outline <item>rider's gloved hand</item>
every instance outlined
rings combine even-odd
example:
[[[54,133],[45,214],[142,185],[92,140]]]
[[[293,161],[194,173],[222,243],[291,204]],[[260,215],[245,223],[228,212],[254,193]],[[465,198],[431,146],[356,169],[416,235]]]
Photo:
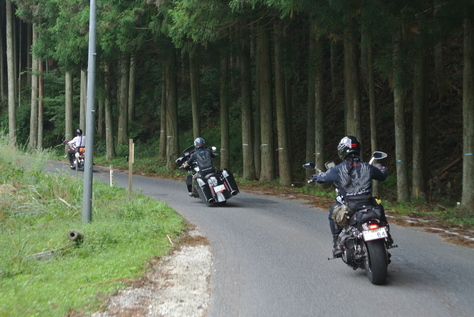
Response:
[[[386,171],[386,167],[385,167],[381,164],[375,164],[374,166],[378,168],[380,170],[385,173]]]

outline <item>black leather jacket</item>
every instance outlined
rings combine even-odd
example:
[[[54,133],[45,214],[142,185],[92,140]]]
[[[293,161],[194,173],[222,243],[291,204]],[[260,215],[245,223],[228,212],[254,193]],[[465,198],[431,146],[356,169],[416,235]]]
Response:
[[[355,158],[348,159],[325,172],[315,175],[313,175],[312,180],[319,183],[328,182],[333,182],[340,194],[345,200],[350,198],[352,196],[371,195],[372,189],[372,185],[371,180],[383,181],[387,178],[386,168],[380,166],[378,167],[365,162],[361,162],[358,157],[353,157]]]

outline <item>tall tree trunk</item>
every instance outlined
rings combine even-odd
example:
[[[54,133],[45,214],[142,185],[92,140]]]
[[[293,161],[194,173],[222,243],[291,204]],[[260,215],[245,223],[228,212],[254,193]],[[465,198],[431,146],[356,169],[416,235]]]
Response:
[[[405,132],[405,95],[406,95],[403,76],[404,70],[402,63],[402,57],[399,50],[400,46],[400,35],[399,33],[394,43],[393,60],[394,67],[393,72],[393,84],[394,106],[395,139],[396,155],[395,159],[396,161],[397,182],[398,202],[409,201],[409,195],[407,171],[407,166]]]
[[[3,28],[0,28],[0,103],[3,103],[6,99],[7,101],[6,90],[6,85],[7,83],[5,77],[5,63],[6,63],[4,55],[5,50],[4,39],[4,35]]]
[[[79,128],[82,129],[85,133],[86,129],[86,119],[87,97],[87,70],[81,69],[80,76],[80,109]]]
[[[361,138],[361,119],[360,115],[361,107],[361,102],[359,78],[359,51],[356,37],[352,29],[347,29],[344,38],[344,73],[346,113],[346,132],[347,134],[356,136],[360,141]]]
[[[275,99],[277,122],[278,154],[279,180],[280,184],[284,186],[289,186],[292,181],[288,140],[287,117],[285,94],[285,82],[283,70],[283,56],[282,33],[281,21],[276,21],[274,27],[274,53],[275,61],[274,65],[275,71]]]
[[[119,102],[119,109],[118,132],[118,143],[125,145],[129,144],[128,135],[128,90],[129,68],[129,63],[128,58],[122,57],[120,61],[119,92],[118,90]]]
[[[413,98],[413,159],[412,190],[411,197],[414,199],[426,199],[426,181],[425,177],[426,160],[425,145],[427,141],[426,135],[427,131],[427,125],[426,118],[428,117],[426,112],[425,71],[426,67],[425,58],[425,53],[423,49],[419,48],[416,53],[416,60],[414,65]]]
[[[243,179],[254,180],[257,179],[255,167],[253,146],[254,144],[253,137],[252,97],[252,86],[251,69],[250,48],[250,44],[248,36],[242,36],[241,45],[242,45],[240,69],[241,73],[241,98],[242,102],[241,109],[242,139],[243,169]]]
[[[376,115],[377,111],[376,106],[375,81],[374,68],[373,45],[369,39],[367,47],[367,64],[368,80],[367,87],[368,85],[368,90],[370,118],[370,136],[371,152],[378,150],[377,145],[377,117]],[[373,180],[372,185],[372,192],[373,196],[378,196],[378,182]]]
[[[130,123],[134,121],[135,111],[135,93],[136,71],[136,61],[133,55],[130,59],[129,73],[128,90],[128,126],[130,126]]]
[[[443,41],[441,40],[435,44],[434,49],[434,61],[435,67],[436,83],[438,98],[440,102],[445,98],[448,87],[447,82],[445,69],[444,65],[443,50]],[[442,0],[434,0],[434,14],[435,18],[439,18],[438,15],[439,8],[442,7]]]
[[[97,116],[97,135],[98,139],[103,140],[105,136],[104,134],[105,116],[105,111],[104,107],[105,99],[105,92],[101,89],[97,91],[97,101],[98,105]]]
[[[324,166],[325,159],[324,140],[325,136],[324,131],[325,124],[324,119],[324,98],[323,100],[324,92],[324,52],[323,37],[319,35],[316,35],[315,42],[315,58],[314,65],[315,73],[314,90],[315,98],[314,96],[315,104],[315,161],[318,167]],[[318,26],[314,23],[311,27],[315,28],[315,34],[318,34]]]
[[[106,148],[106,161],[111,161],[116,156],[114,138],[113,132],[114,130],[113,124],[112,107],[112,99],[111,95],[112,85],[112,81],[110,69],[110,65],[106,65],[104,72],[104,104],[105,126]]]
[[[37,146],[38,119],[38,58],[33,56],[32,60],[31,69],[31,89],[30,112],[30,127],[28,149],[30,151],[36,150]],[[32,40],[34,46],[37,40],[37,33],[36,28],[37,28],[36,24],[33,24],[32,29]]]
[[[37,137],[38,135],[37,147],[38,151],[43,149],[43,141],[44,119],[44,75],[43,62],[40,58],[38,61],[38,72],[39,70],[38,79],[38,130]]]
[[[166,156],[167,143],[166,122],[166,113],[167,103],[166,96],[167,88],[166,83],[167,85],[166,65],[167,63],[165,59],[162,64],[162,79],[161,96],[161,100],[160,123],[160,144],[159,157],[164,159]]]
[[[333,101],[337,99],[336,98],[340,90],[340,86],[341,86],[339,78],[339,62],[338,64],[339,58],[339,51],[338,49],[339,45],[337,41],[331,40],[330,45],[330,71],[331,93],[331,98]]]
[[[6,25],[7,59],[7,70],[8,74],[7,78],[8,84],[8,93],[9,135],[9,145],[16,148],[17,146],[16,119],[15,98],[15,83],[16,79],[15,76],[14,53],[14,45],[13,22],[13,13],[11,0],[6,0]]]
[[[221,50],[220,55],[220,110],[221,132],[221,141],[220,168],[229,168],[229,102],[229,75],[228,71],[229,67],[228,62],[228,55],[225,50]]]
[[[461,204],[461,208],[467,211],[471,211],[474,210],[474,23],[472,17],[464,19],[464,59],[463,82],[463,162],[463,183]]]
[[[307,71],[308,70],[307,99],[306,122],[306,148],[305,161],[310,162],[314,161],[315,157],[315,146],[316,142],[315,135],[315,83],[316,71],[314,66],[316,61],[316,38],[315,29],[312,24],[315,22],[310,25],[309,36],[309,47],[308,49],[309,55]],[[310,170],[306,170],[306,177],[308,180],[315,171]]]
[[[261,166],[260,181],[271,181],[275,179],[274,162],[273,121],[272,96],[272,82],[271,63],[270,40],[269,31],[261,27],[257,39],[257,57],[259,88],[259,99],[261,122]]]
[[[73,124],[73,112],[72,114],[73,106],[73,79],[72,72],[69,71],[65,73],[65,140],[72,140]]]
[[[191,96],[192,114],[193,126],[192,124],[193,132],[193,137],[196,138],[201,136],[200,98],[199,85],[199,67],[197,61],[197,56],[196,49],[194,46],[189,53],[189,58],[190,80]]]
[[[168,171],[172,171],[176,169],[175,161],[178,156],[179,152],[178,118],[177,86],[177,72],[176,53],[174,48],[168,53],[166,74],[167,76],[166,115],[167,148],[166,156],[167,160],[166,164]]]

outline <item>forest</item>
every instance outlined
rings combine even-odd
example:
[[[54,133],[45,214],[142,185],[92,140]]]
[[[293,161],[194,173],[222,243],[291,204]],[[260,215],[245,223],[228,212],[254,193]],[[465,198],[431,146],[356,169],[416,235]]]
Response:
[[[301,167],[306,161],[313,161],[322,168],[327,160],[337,160],[337,144],[344,135],[354,135],[361,140],[364,160],[375,150],[386,151],[390,157],[382,162],[389,168],[396,202],[459,202],[462,210],[474,210],[474,0],[469,0],[167,0],[0,0],[0,129],[8,136],[10,145],[32,151],[55,147],[65,138],[70,139],[75,128],[86,129],[87,80],[90,4],[96,4],[97,15],[96,40],[97,48],[94,123],[94,151],[108,160],[126,155],[130,138],[141,148],[140,155],[159,158],[170,171],[176,169],[174,161],[196,136],[201,136],[219,149],[218,166],[230,169],[243,179],[277,183],[282,186],[304,181],[308,175]]]

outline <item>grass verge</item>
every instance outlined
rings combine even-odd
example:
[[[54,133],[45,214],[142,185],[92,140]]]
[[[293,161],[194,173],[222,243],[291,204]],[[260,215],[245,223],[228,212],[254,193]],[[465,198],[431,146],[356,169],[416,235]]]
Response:
[[[170,239],[176,239],[186,228],[185,220],[165,204],[138,194],[130,198],[125,189],[113,188],[99,182],[94,183],[93,221],[89,224],[82,221],[81,213],[83,181],[64,173],[50,174],[43,172],[44,163],[47,158],[46,154],[25,155],[0,144],[0,316],[57,316],[89,314],[98,311],[106,295],[124,288],[129,281],[142,275],[147,267],[147,259],[163,255],[171,249]],[[83,234],[83,239],[79,241],[68,240],[68,233],[72,228]]]

